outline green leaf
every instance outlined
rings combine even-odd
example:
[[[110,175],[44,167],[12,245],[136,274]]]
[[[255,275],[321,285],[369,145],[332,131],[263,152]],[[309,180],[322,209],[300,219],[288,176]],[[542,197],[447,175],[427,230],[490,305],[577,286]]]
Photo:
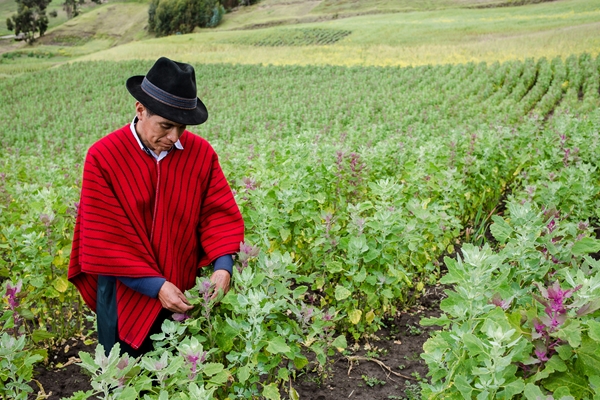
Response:
[[[274,382],[270,384],[263,387],[263,394],[262,392],[263,397],[264,397],[269,400],[280,400],[280,394],[277,386]]]
[[[446,314],[443,314],[439,317],[422,318],[420,321],[420,325],[425,326],[445,326],[449,325],[452,321]]]
[[[206,363],[208,364],[204,364],[202,369],[203,373],[209,376],[212,376],[217,374],[221,372],[224,368],[223,364],[219,363]]]
[[[485,352],[486,348],[482,341],[474,335],[469,333],[463,334],[463,341],[468,350],[469,350],[470,356],[475,356],[484,352]]]
[[[544,394],[538,386],[531,383],[528,383],[525,387],[524,394],[527,400],[545,400],[546,396]]]
[[[563,360],[557,355],[555,353],[545,365],[545,369],[548,369],[551,373],[555,371],[564,372],[567,370],[567,366]]]
[[[328,273],[336,273],[344,271],[343,265],[341,262],[337,261],[332,261],[327,264],[327,269]]]
[[[583,255],[600,251],[600,240],[587,237],[585,237],[575,243],[572,248],[572,253],[575,255]]]
[[[335,289],[335,297],[338,302],[347,298],[351,295],[351,292],[347,289],[344,287],[340,285],[337,285]]]
[[[298,298],[304,294],[308,289],[308,287],[303,285],[295,288],[292,293],[292,297],[294,298]]]
[[[86,352],[79,352],[79,358],[81,359],[82,363],[81,365],[86,369],[91,372],[94,372],[99,368],[90,354]]]
[[[40,356],[43,360],[47,360],[48,358],[48,351],[47,349],[37,348],[39,349],[31,350],[32,355],[33,354],[36,354]]]
[[[574,400],[574,399],[571,394],[569,389],[570,388],[562,386],[564,387],[559,387],[553,391],[553,395],[554,399],[559,400]]]
[[[56,336],[55,334],[47,331],[39,330],[34,330],[32,334],[32,340],[37,343],[38,342],[48,339],[53,338]]]
[[[240,367],[237,372],[238,381],[243,384],[244,383],[246,382],[250,375],[250,368],[247,366],[242,366],[244,367]]]
[[[353,277],[353,281],[356,282],[360,283],[364,281],[366,277],[366,271],[364,267],[362,268],[361,268],[359,272]]]
[[[290,234],[291,233],[289,229],[281,228],[279,231],[282,241],[284,242],[289,238]]]
[[[283,353],[287,353],[291,350],[290,348],[282,337],[276,337],[268,341],[268,344],[266,348],[267,351],[273,354]]]
[[[496,394],[498,399],[511,399],[518,394],[522,393],[525,387],[525,384],[521,378],[520,378],[504,386],[504,390]]]
[[[572,347],[570,345],[566,344],[557,347],[556,350],[558,354],[562,360],[568,360],[572,357],[574,352]]]
[[[581,344],[582,337],[581,336],[581,323],[577,320],[571,320],[569,324],[560,329],[557,334],[562,339],[567,340],[570,345],[575,348]]]
[[[220,386],[227,382],[229,379],[230,374],[227,370],[223,370],[215,375],[209,380],[209,384],[212,385],[216,386]]]
[[[472,387],[463,375],[460,375],[455,378],[454,383],[456,387],[460,392],[462,395],[464,399],[471,399],[472,397],[472,393],[473,389]]]
[[[300,397],[296,389],[291,386],[290,387],[289,391],[290,399],[291,400],[300,400]]]
[[[293,361],[295,368],[299,370],[305,367],[308,363],[308,362],[307,358],[301,355],[300,356],[296,356],[293,360]]]
[[[512,227],[502,218],[498,216],[494,215],[491,219],[495,222],[490,226],[490,231],[496,240],[501,243],[505,243],[510,237],[513,232]]]
[[[355,325],[359,323],[362,315],[362,311],[357,309],[353,309],[348,315],[349,318],[352,324],[356,324]]]
[[[129,386],[130,387],[125,388],[119,395],[119,399],[125,399],[123,400],[130,399],[138,399],[138,393],[134,388]]]
[[[53,285],[53,286],[58,292],[63,293],[68,289],[68,281],[66,277],[60,276],[54,280]]]
[[[277,377],[282,381],[287,382],[289,379],[289,370],[286,368],[279,368],[278,370]]]
[[[585,323],[589,326],[588,334],[590,338],[597,342],[600,342],[600,322],[593,320],[589,320]]]
[[[588,391],[588,382],[580,375],[568,372],[559,372],[552,375],[544,381],[543,386],[549,391],[553,392],[561,387],[565,387],[569,389],[571,395],[579,399],[584,398],[584,394]]]
[[[340,335],[332,342],[332,346],[336,347],[339,350],[337,351],[342,351],[342,350],[347,348],[347,343],[346,338],[344,335]]]
[[[576,363],[579,368],[588,376],[600,375],[600,348],[599,344],[595,341],[591,339],[586,337],[582,342],[581,348],[575,349],[578,356]]]
[[[236,337],[238,331],[229,325],[225,323],[226,324],[221,324],[221,328],[216,336],[215,340],[217,345],[222,351],[226,353],[230,351],[233,347],[234,343],[233,339]]]
[[[35,316],[29,309],[24,309],[20,308],[19,311],[20,316],[28,320],[32,320],[36,317]]]

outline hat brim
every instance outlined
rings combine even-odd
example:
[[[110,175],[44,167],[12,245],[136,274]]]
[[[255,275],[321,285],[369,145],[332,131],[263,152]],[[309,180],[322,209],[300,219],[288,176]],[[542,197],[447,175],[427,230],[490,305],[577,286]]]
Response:
[[[141,89],[141,84],[145,76],[131,76],[126,82],[126,86],[131,95],[154,113],[162,117],[174,122],[186,125],[199,125],[205,122],[208,118],[208,113],[206,108],[202,101],[198,98],[196,108],[189,110],[173,107],[156,100]]]

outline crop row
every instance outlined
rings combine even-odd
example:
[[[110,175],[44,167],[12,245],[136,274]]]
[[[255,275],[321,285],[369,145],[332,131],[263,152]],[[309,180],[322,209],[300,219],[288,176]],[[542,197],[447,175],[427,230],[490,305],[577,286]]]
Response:
[[[391,68],[291,67],[220,65],[197,65],[199,96],[209,107],[209,122],[191,130],[207,138],[217,151],[246,222],[246,242],[234,278],[236,286],[210,316],[196,315],[181,326],[172,327],[155,359],[186,365],[180,353],[210,350],[210,368],[194,376],[195,387],[223,398],[228,395],[273,397],[284,382],[291,396],[290,372],[307,366],[306,352],[313,352],[321,369],[332,351],[345,346],[345,336],[355,339],[379,329],[385,318],[415,301],[426,285],[437,283],[444,269],[443,256],[455,254],[467,242],[482,244],[486,239],[486,229],[507,198],[556,208],[573,221],[587,221],[586,234],[599,219],[596,163],[598,128],[588,114],[599,106],[598,60],[586,54],[568,59],[515,61],[501,64],[476,64]],[[126,79],[149,69],[149,62],[82,63],[0,81],[0,117],[4,154],[0,161],[0,274],[9,304],[1,318],[6,334],[26,333],[27,343],[14,344],[44,358],[43,346],[57,343],[80,331],[85,312],[74,289],[65,279],[83,159],[90,143],[133,119],[133,101],[123,86]],[[151,390],[151,381],[162,373],[149,363],[126,390]],[[106,377],[97,367],[104,362],[100,355],[86,364],[93,374]],[[99,383],[95,390],[109,392],[119,377]],[[176,391],[183,378],[175,373],[165,391]],[[182,342],[183,326],[194,336]],[[193,290],[201,302],[202,284]],[[244,347],[247,337],[255,337],[249,348]],[[334,322],[340,336],[330,329]]]
[[[246,38],[236,40],[235,43],[244,45],[278,47],[279,46],[296,46],[319,45],[329,45],[334,44],[352,33],[352,31],[335,29],[311,28],[303,28],[299,29],[288,29]]]

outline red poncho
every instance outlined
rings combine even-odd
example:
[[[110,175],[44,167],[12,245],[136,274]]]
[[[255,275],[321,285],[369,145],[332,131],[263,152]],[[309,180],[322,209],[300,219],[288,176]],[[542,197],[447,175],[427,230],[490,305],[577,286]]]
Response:
[[[222,172],[216,153],[207,141],[187,131],[179,138],[184,150],[173,149],[160,163],[141,150],[128,125],[99,140],[90,148],[85,161],[81,197],[75,228],[68,277],[79,290],[87,305],[96,311],[97,275],[135,277],[163,277],[183,291],[193,287],[198,268],[209,264],[220,256],[238,252],[244,231],[243,221],[231,190]],[[119,338],[136,349],[141,345],[162,308],[160,301],[141,294],[129,288],[117,280],[117,309]]]

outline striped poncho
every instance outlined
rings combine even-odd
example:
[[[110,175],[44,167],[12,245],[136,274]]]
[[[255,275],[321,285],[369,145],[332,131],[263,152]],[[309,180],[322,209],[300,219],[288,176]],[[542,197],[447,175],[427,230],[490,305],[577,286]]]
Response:
[[[230,188],[220,167],[216,153],[207,141],[186,130],[180,138],[184,150],[172,150],[160,163],[143,153],[128,125],[97,141],[89,150],[85,161],[81,197],[75,228],[68,278],[79,290],[87,305],[96,311],[97,275],[134,277],[164,277],[183,291],[192,288],[199,267],[208,265],[218,257],[237,252],[244,233],[243,221]],[[118,330],[120,339],[136,349],[141,345],[162,308],[160,301],[141,294],[117,281],[117,300]]]

